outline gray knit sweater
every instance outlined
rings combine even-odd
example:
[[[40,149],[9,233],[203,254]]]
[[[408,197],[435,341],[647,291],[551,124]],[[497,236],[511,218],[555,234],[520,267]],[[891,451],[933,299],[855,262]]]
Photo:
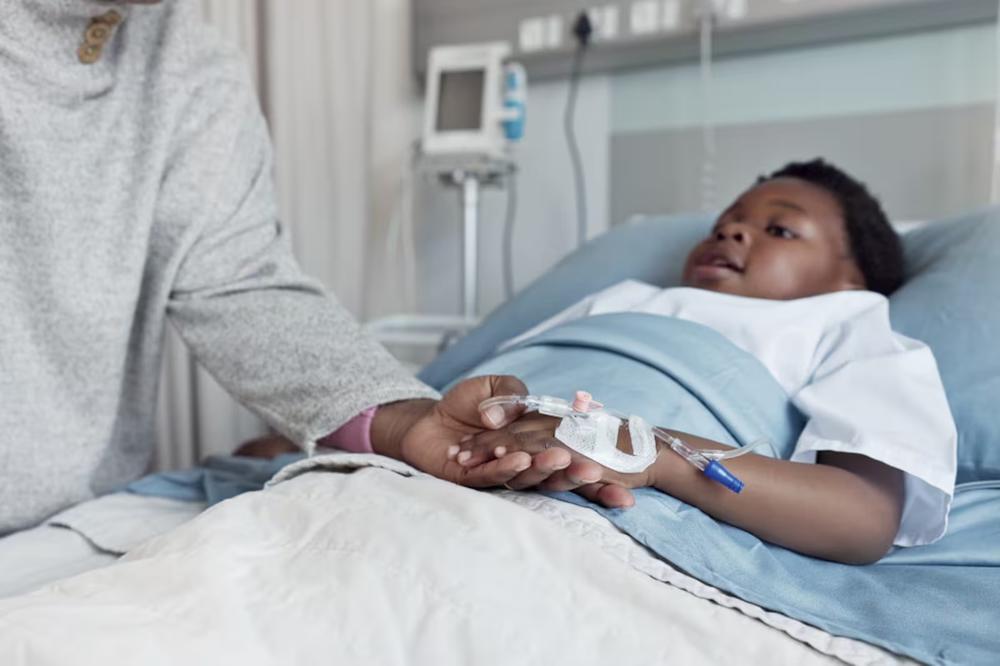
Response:
[[[276,212],[268,134],[239,56],[221,47],[200,23],[192,1],[174,0],[148,6],[81,0],[0,0],[0,534],[28,526],[69,505],[114,489],[145,472],[153,449],[154,415],[165,321],[168,317],[199,360],[233,395],[286,435],[301,443],[327,434],[367,406],[435,393],[408,375],[382,348],[362,334],[350,316],[297,268]],[[84,64],[77,52],[90,21],[111,8],[123,15],[96,62]]]

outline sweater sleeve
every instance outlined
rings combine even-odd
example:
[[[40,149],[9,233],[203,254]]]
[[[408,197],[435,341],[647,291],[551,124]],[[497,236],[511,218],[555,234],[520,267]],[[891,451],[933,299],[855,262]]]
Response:
[[[177,231],[175,273],[167,304],[168,317],[197,359],[233,396],[294,442],[308,443],[324,437],[369,406],[418,397],[437,397],[437,393],[411,376],[383,347],[367,335],[343,307],[315,281],[304,276],[293,258],[287,232],[278,221],[269,134],[244,68],[222,61],[211,75],[199,74],[189,89],[185,111],[179,116],[157,206],[157,224]]]

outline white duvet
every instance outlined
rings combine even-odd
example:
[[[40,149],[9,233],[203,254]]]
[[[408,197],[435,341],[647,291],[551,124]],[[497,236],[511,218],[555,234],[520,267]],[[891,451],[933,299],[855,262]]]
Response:
[[[893,656],[867,645],[837,637],[733,599],[674,570],[650,556],[594,512],[535,495],[482,493],[446,483],[384,458],[338,454],[304,461],[279,474],[280,484],[221,503],[184,526],[139,546],[114,566],[84,574],[21,597],[0,601],[0,664],[11,665],[208,664],[602,664],[821,664],[842,660],[854,663],[899,663]]]

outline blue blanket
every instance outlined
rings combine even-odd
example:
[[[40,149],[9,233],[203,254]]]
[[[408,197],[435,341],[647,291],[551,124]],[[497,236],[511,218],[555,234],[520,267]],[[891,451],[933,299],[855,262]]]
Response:
[[[956,492],[947,535],[934,545],[895,550],[873,566],[849,566],[811,558],[764,542],[745,531],[718,522],[697,509],[654,489],[637,490],[635,507],[629,510],[607,510],[568,492],[559,496],[567,501],[592,506],[628,534],[677,567],[706,582],[762,607],[773,609],[837,635],[857,638],[930,664],[1000,664],[1000,482],[961,484]],[[513,374],[523,379],[533,393],[566,396],[585,388],[610,407],[644,416],[648,421],[740,446],[763,436],[774,442],[777,454],[787,458],[804,423],[764,366],[710,329],[681,320],[637,314],[615,314],[587,318],[559,326],[496,355],[467,374]]]
[[[211,506],[246,492],[259,490],[282,468],[303,458],[303,453],[287,453],[268,459],[239,456],[209,456],[197,467],[190,469],[164,472],[149,475],[127,485],[125,491],[141,495],[163,497],[184,501],[201,502]]]

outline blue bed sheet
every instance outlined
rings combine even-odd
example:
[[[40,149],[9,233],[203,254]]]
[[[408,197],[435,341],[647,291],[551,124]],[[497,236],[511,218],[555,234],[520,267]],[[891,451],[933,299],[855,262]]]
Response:
[[[271,459],[267,459],[239,456],[208,456],[200,466],[191,469],[165,472],[149,475],[127,485],[125,490],[135,494],[168,498],[182,501],[203,502],[211,506],[246,492],[260,490],[268,480],[284,467],[303,458],[304,453],[286,453]]]
[[[760,606],[778,611],[838,635],[860,639],[931,664],[997,664],[1000,656],[1000,483],[989,481],[963,484],[957,488],[947,535],[934,545],[895,550],[873,566],[852,566],[814,559],[764,542],[745,531],[716,521],[699,510],[652,488],[636,492],[636,506],[629,510],[606,510],[568,492],[558,495],[567,501],[592,506],[625,532],[669,562],[697,578]],[[513,374],[522,378],[532,392],[568,396],[576,389],[590,389],[598,399],[617,410],[643,415],[647,420],[740,446],[763,436],[772,439],[780,456],[788,458],[803,422],[766,368],[710,329],[681,320],[637,314],[617,314],[587,318],[559,326],[496,355],[462,375]]]

